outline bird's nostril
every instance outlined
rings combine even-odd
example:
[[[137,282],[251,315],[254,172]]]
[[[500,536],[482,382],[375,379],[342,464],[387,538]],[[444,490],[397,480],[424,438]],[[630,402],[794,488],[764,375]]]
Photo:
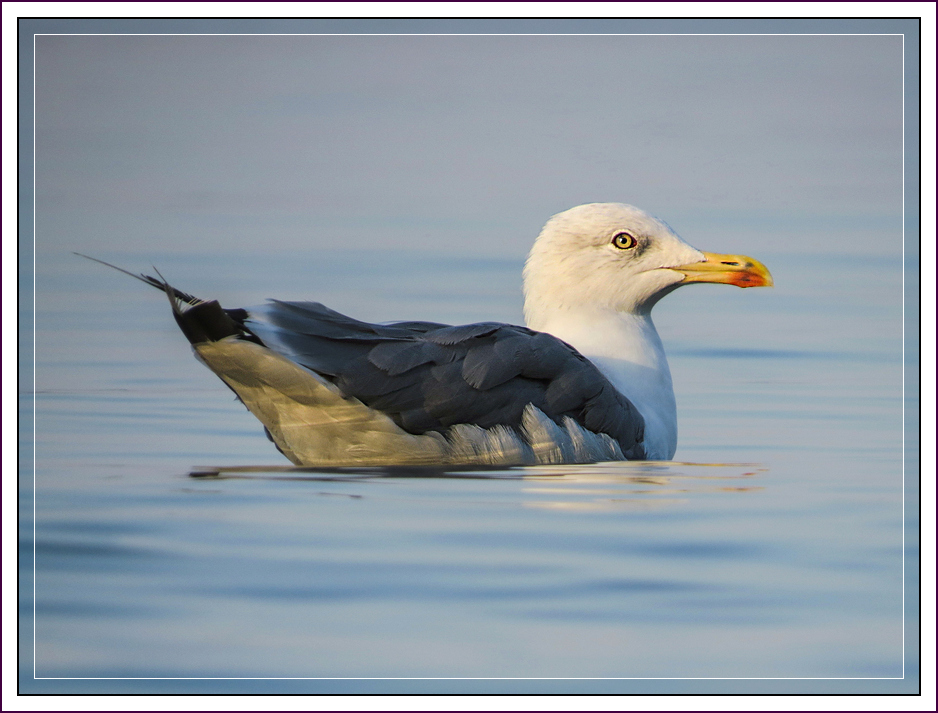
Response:
[[[721,264],[732,266],[739,266],[739,262],[723,261],[722,260]]]

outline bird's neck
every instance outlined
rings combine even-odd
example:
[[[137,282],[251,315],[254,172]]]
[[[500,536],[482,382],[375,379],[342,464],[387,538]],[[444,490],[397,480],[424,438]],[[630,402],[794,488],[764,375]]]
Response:
[[[563,309],[528,321],[529,328],[548,333],[568,343],[590,360],[613,385],[636,406],[645,419],[645,449],[649,460],[671,459],[676,449],[677,437],[677,421],[675,400],[670,372],[662,343],[649,314],[623,313],[601,308]]]

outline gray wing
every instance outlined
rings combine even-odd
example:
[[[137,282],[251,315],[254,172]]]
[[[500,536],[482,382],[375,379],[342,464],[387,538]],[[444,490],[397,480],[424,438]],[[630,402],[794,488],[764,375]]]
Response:
[[[569,345],[548,334],[502,323],[484,323],[456,326],[427,322],[405,322],[383,325],[357,321],[316,303],[271,301],[267,306],[239,314],[230,313],[266,346],[332,381],[343,393],[387,414],[404,430],[417,434],[429,431],[445,432],[450,426],[467,422],[487,429],[499,425],[520,429],[523,411],[529,402],[559,424],[566,415],[594,433],[606,433],[618,442],[626,459],[641,459],[644,422],[639,412],[592,364]]]

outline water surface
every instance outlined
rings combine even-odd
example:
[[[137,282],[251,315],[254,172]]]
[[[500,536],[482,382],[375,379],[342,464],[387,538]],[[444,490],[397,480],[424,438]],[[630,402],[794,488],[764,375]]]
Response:
[[[670,355],[680,413],[680,446],[674,463],[624,463],[490,470],[378,469],[292,470],[225,386],[193,359],[159,292],[66,253],[39,255],[35,383],[20,395],[25,425],[35,408],[35,463],[25,458],[21,476],[23,690],[50,692],[910,692],[917,684],[916,635],[917,495],[903,479],[902,302],[876,296],[901,293],[901,265],[856,260],[847,279],[830,279],[823,261],[782,254],[762,256],[777,279],[774,291],[701,286],[680,290],[656,307],[656,320]],[[334,251],[318,254],[316,269],[278,256],[153,255],[152,260],[180,288],[236,306],[271,296],[316,299],[364,319],[520,320],[520,261]],[[100,256],[139,270],[138,257]]]

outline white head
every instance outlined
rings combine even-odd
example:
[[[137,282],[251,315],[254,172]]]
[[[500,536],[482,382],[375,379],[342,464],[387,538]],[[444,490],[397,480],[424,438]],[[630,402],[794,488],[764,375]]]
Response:
[[[667,225],[635,207],[617,203],[595,203],[579,206],[553,216],[547,223],[530,251],[524,271],[525,315],[528,326],[536,330],[548,321],[548,315],[563,311],[600,310],[634,314],[647,314],[659,299],[682,284],[690,282],[722,282],[744,286],[772,284],[765,266],[745,256],[707,254],[697,250],[680,239]]]

